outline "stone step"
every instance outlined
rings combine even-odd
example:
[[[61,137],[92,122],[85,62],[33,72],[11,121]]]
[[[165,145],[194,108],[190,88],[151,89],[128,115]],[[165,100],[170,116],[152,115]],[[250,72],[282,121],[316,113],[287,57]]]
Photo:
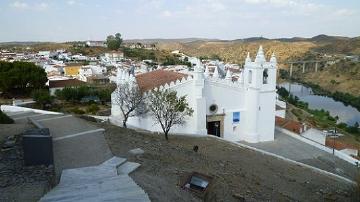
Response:
[[[54,201],[59,202],[82,201],[86,202],[99,201],[117,201],[140,202],[147,202],[151,200],[141,187],[138,186],[128,174],[130,173],[140,166],[140,164],[133,162],[127,162],[125,158],[113,157],[97,166],[93,166],[63,170],[59,184],[42,198],[39,200],[49,202]]]
[[[150,200],[147,194],[145,192],[144,194],[140,194],[131,196],[126,196],[108,195],[102,195],[98,198],[101,199],[98,201],[110,201],[133,202],[150,202]]]
[[[37,115],[38,114],[33,112],[29,111],[27,112],[19,113],[11,115],[9,116],[13,119],[17,119],[25,117]]]
[[[123,164],[118,167],[117,166],[117,171],[118,175],[127,175],[134,171],[135,170],[139,167],[140,167],[141,164],[134,162],[127,162]]]
[[[103,194],[95,196],[89,197],[80,196],[74,197],[65,198],[67,197],[61,198],[41,200],[39,201],[43,202],[75,202],[73,201],[80,202],[97,202],[101,201],[114,202],[150,202],[150,200],[147,195],[148,194],[139,194],[132,196],[127,196],[107,195],[101,195]]]
[[[120,177],[108,178],[103,180],[103,181],[82,185],[62,187],[63,188],[55,188],[44,197],[43,196],[42,201],[57,201],[66,200],[71,198],[72,200],[77,201],[77,199],[102,197],[101,198],[107,197],[110,198],[127,198],[143,196],[147,194],[128,176],[124,177]]]
[[[116,186],[112,185],[109,187],[110,185],[105,188],[100,188],[96,186],[86,186],[85,185],[83,189],[76,189],[72,190],[68,189],[60,190],[56,190],[56,192],[52,193],[50,193],[43,198],[43,200],[54,200],[67,199],[71,198],[75,200],[75,199],[80,198],[93,198],[98,197],[107,196],[111,198],[111,196],[116,197],[132,197],[147,194],[137,186],[131,186],[120,188]]]
[[[115,157],[113,157],[108,160],[104,162],[100,165],[98,166],[105,167],[115,167],[115,168],[121,165],[127,161],[127,159],[114,156]]]
[[[123,176],[114,176],[98,179],[96,179],[88,181],[84,181],[84,183],[80,183],[68,184],[59,183],[53,190],[61,190],[70,189],[68,190],[75,189],[83,189],[85,185],[88,186],[101,186],[104,184],[105,187],[109,182],[112,183],[113,183],[119,188],[127,186],[137,185],[130,177],[126,175],[121,175]]]

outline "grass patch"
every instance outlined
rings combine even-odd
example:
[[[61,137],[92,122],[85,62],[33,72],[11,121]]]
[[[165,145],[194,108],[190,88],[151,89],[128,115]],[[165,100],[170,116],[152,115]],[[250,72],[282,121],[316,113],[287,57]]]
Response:
[[[14,122],[14,120],[12,119],[0,110],[0,124],[13,124]]]

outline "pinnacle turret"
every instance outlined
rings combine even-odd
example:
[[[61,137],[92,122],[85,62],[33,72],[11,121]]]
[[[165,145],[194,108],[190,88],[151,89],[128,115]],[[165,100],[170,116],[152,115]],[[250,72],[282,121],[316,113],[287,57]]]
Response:
[[[277,59],[276,58],[275,53],[272,53],[272,55],[270,61],[271,63],[275,63],[276,64],[277,63]]]
[[[250,63],[251,62],[250,53],[248,51],[247,56],[245,60],[245,63]]]
[[[266,61],[264,53],[263,48],[260,44],[260,46],[257,53],[255,60],[255,62],[260,63],[266,62]]]
[[[232,81],[232,77],[230,69],[228,68],[225,79],[226,80]]]
[[[209,70],[208,66],[206,66],[204,74],[205,78],[209,77]]]
[[[216,66],[214,70],[213,78],[220,78],[219,71],[218,72],[218,67]]]

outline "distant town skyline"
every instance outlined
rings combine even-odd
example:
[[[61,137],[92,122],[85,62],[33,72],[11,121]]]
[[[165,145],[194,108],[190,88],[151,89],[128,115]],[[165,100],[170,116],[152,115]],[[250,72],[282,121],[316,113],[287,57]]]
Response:
[[[360,0],[339,1],[335,0],[184,0],[180,1],[162,0],[109,0],[105,1],[97,0],[2,0],[0,4],[0,42],[15,41],[47,41],[60,42],[82,40],[105,40],[107,35],[121,33],[124,39],[141,39],[162,38],[166,39],[185,38],[202,38],[223,39],[227,40],[262,36],[268,38],[311,37],[321,34],[352,37],[360,36],[360,28],[357,24],[360,20]]]

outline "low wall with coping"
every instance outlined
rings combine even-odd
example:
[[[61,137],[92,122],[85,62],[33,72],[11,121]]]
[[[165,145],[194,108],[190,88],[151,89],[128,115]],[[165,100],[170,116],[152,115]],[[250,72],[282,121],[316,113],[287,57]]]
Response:
[[[63,113],[57,112],[55,112],[43,110],[29,108],[17,106],[5,105],[1,105],[0,108],[2,111],[7,112],[31,112],[43,114],[61,115],[63,115]]]
[[[311,145],[331,154],[333,153],[333,149],[331,148],[329,148],[314,141],[297,134],[285,129],[278,127],[275,129],[283,133],[301,141],[310,145]],[[356,165],[360,164],[360,161],[342,152],[335,149],[333,154],[341,159],[346,161],[354,165]]]
[[[259,152],[265,155],[271,156],[285,161],[290,163],[293,164],[313,170],[313,171],[321,174],[326,175],[333,178],[344,181],[348,183],[356,186],[357,184],[356,182],[352,180],[333,173],[320,169],[316,167],[312,166],[296,161],[290,159],[276,154],[259,149],[237,142],[234,142],[226,140],[223,139],[215,136],[210,135],[207,137],[211,137],[217,139],[217,140],[226,142],[235,146],[246,148],[254,151]]]

